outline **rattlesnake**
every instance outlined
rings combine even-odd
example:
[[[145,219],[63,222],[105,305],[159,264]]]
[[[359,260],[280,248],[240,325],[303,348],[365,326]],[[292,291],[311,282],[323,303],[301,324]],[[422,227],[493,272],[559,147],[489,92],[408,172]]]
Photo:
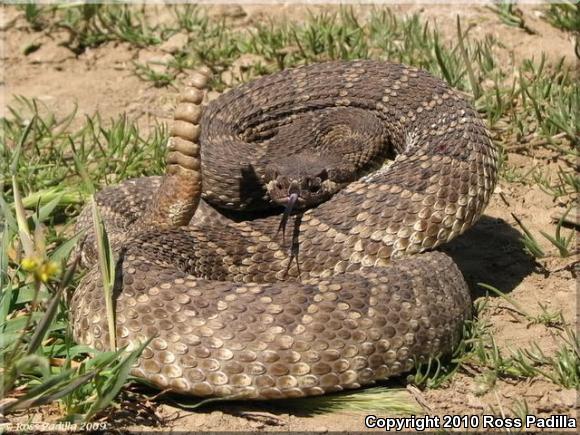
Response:
[[[452,259],[440,252],[425,252],[461,234],[475,222],[488,202],[497,178],[497,153],[480,118],[460,94],[426,72],[396,64],[372,61],[322,63],[283,71],[236,88],[201,108],[206,75],[194,74],[176,111],[165,176],[136,179],[102,190],[97,196],[117,256],[115,301],[117,345],[132,349],[151,338],[132,372],[163,389],[200,396],[241,397],[257,399],[306,396],[358,387],[408,371],[419,361],[449,353],[460,337],[463,321],[470,316],[471,304],[466,283]],[[265,181],[267,167],[281,161],[284,168],[305,161],[307,174],[310,152],[325,161],[340,149],[351,149],[348,158],[334,159],[335,166],[351,165],[358,179],[333,190],[333,197],[293,217],[293,240],[286,243],[278,233],[279,215],[235,221],[222,210],[272,208]],[[104,350],[109,345],[100,271],[93,264],[73,296],[71,313],[76,340]],[[377,168],[376,159],[392,151],[397,155],[393,163]],[[89,264],[95,257],[91,241],[86,243],[83,255]],[[90,213],[84,211],[79,219],[79,228],[90,226]],[[324,144],[312,145],[322,133]]]

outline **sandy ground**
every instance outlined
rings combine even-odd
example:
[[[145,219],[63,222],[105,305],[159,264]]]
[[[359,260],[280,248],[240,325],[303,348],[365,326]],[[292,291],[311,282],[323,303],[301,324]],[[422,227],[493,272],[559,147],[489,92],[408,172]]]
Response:
[[[5,80],[0,86],[8,105],[19,95],[41,100],[58,113],[66,113],[77,104],[80,115],[100,112],[104,119],[124,113],[139,120],[141,127],[146,130],[159,121],[166,122],[171,116],[177,89],[157,89],[132,74],[131,61],[144,54],[124,44],[107,44],[76,57],[59,44],[64,36],[58,34],[30,33],[13,9],[7,9],[0,26],[7,27],[5,51],[1,54],[5,70]],[[554,224],[551,215],[562,207],[536,185],[529,186],[501,181],[484,217],[474,228],[443,249],[457,261],[476,298],[485,294],[478,283],[484,282],[504,291],[532,315],[541,313],[539,303],[554,311],[561,310],[566,320],[577,325],[577,284],[578,258],[558,259],[554,257],[537,262],[524,253],[516,223],[511,212],[523,220],[535,235],[542,229],[553,235]],[[173,407],[160,401],[143,403],[142,409],[123,421],[132,422],[140,429],[146,427],[197,430],[355,431],[364,430],[362,413],[340,413],[312,415],[247,404],[222,404],[201,411],[189,412]],[[409,396],[425,413],[441,416],[447,414],[472,415],[509,413],[518,401],[527,401],[530,413],[545,416],[556,414],[577,416],[578,407],[576,391],[562,388],[540,378],[524,381],[500,381],[487,393],[477,396],[478,382],[474,373],[460,373],[444,388],[419,392]],[[503,25],[495,14],[480,6],[472,6],[461,11],[462,21],[473,25],[472,36],[477,38],[489,33],[499,38],[506,47],[498,52],[505,65],[518,65],[521,59],[539,55],[539,51],[546,51],[549,62],[566,55],[569,63],[574,62],[572,39],[540,19],[538,6],[522,6],[527,23],[539,33],[533,35]],[[557,330],[540,325],[531,325],[504,300],[492,296],[484,318],[490,322],[498,344],[504,352],[536,343],[548,354],[558,348]],[[303,19],[308,11],[304,8],[281,6],[220,6],[210,9],[210,15],[224,16],[237,27],[258,22],[266,17]],[[396,13],[421,12],[423,18],[432,20],[446,36],[453,38],[457,6],[426,7],[425,6],[393,6]],[[559,162],[546,152],[541,155],[509,154],[509,163],[520,170],[536,165],[555,171]],[[23,55],[22,48],[34,42],[42,43],[40,49],[28,56]],[[362,18],[369,13],[368,7],[356,10]],[[328,6],[315,6],[312,11],[327,10]],[[540,238],[545,249],[550,250],[549,244]],[[45,414],[41,418],[56,418]]]

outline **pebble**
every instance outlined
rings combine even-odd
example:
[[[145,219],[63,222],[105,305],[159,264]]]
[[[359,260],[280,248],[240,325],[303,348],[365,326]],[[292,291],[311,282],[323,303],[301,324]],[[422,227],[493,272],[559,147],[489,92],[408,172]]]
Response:
[[[187,45],[188,41],[188,35],[181,33],[177,33],[169,38],[169,39],[159,46],[160,50],[166,53],[174,54],[180,51]]]
[[[573,389],[568,389],[560,392],[559,395],[561,400],[564,405],[570,408],[577,408],[578,406],[578,400],[577,391]]]
[[[145,64],[158,73],[162,73],[166,71],[167,65],[173,58],[172,54],[166,53],[160,53],[156,51],[140,50],[138,57],[138,63]]]

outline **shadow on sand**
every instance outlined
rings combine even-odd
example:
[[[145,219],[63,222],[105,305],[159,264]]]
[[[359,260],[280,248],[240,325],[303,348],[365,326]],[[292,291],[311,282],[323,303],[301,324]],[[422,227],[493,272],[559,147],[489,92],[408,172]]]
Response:
[[[488,292],[477,283],[484,283],[492,286],[505,293],[511,292],[523,279],[534,271],[535,264],[532,258],[525,253],[520,233],[502,219],[483,215],[476,225],[461,236],[439,249],[453,258],[466,279],[474,299]]]

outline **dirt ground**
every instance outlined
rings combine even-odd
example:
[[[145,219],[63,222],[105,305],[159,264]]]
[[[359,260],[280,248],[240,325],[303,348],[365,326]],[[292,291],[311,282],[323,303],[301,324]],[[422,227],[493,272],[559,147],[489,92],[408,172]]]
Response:
[[[2,61],[5,69],[0,91],[8,105],[19,95],[40,99],[56,112],[68,113],[76,103],[80,115],[100,112],[104,119],[125,113],[138,120],[145,131],[158,121],[167,122],[172,115],[177,89],[155,88],[132,73],[130,62],[145,54],[122,44],[107,44],[77,56],[59,44],[61,36],[28,32],[15,10],[7,8],[0,27],[8,27]],[[552,311],[560,310],[567,321],[577,326],[577,287],[578,257],[563,259],[555,257],[536,262],[524,252],[513,213],[525,222],[532,233],[538,234],[541,229],[553,235],[554,222],[551,216],[562,207],[536,185],[526,186],[501,180],[482,220],[471,230],[443,249],[458,263],[476,298],[485,294],[477,283],[484,282],[505,292],[531,315],[541,313],[540,303]],[[312,415],[267,409],[245,404],[216,405],[206,410],[190,412],[164,404],[147,404],[144,421],[133,420],[137,428],[208,431],[245,430],[304,431],[364,431],[364,413],[339,413]],[[540,378],[516,382],[498,381],[494,388],[482,395],[477,395],[477,376],[460,372],[447,387],[408,394],[429,415],[507,413],[519,399],[527,402],[530,413],[544,416],[560,414],[578,417],[577,391],[563,388]],[[480,37],[490,32],[505,44],[501,61],[516,68],[521,60],[546,52],[549,62],[566,55],[569,63],[575,62],[572,38],[540,19],[538,6],[520,5],[527,22],[538,33],[532,34],[502,24],[497,15],[482,6],[462,7],[462,20],[473,25],[472,37]],[[534,342],[548,354],[557,348],[556,330],[542,325],[531,325],[502,298],[492,297],[485,314],[500,348],[508,353],[510,348],[524,348]],[[217,6],[211,9],[209,14],[226,16],[235,25],[241,26],[258,22],[268,16],[301,20],[306,16],[307,8],[294,6]],[[398,14],[420,11],[423,18],[435,22],[444,35],[453,38],[457,6],[437,6],[397,5],[392,8]],[[548,152],[541,155],[509,154],[509,164],[524,170],[538,165],[555,172],[559,163]],[[42,42],[41,48],[28,56],[23,55],[22,48],[33,42]],[[545,239],[539,239],[546,251],[554,250]],[[369,13],[370,8],[358,8],[357,13],[363,17]],[[311,11],[326,10],[329,6],[312,6]]]

